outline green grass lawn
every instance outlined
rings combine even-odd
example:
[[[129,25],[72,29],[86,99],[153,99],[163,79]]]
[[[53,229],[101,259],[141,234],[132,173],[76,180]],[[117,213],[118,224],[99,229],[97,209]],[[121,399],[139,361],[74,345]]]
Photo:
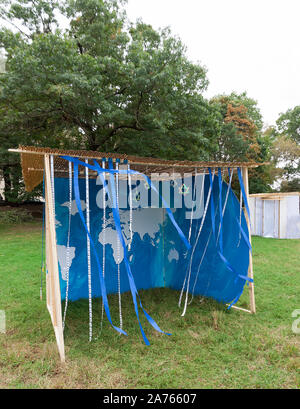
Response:
[[[42,302],[39,293],[40,283],[41,227],[37,222],[21,226],[10,227],[0,226],[0,310],[6,311],[7,327],[6,334],[0,334],[0,387],[5,388],[298,388],[300,384],[300,335],[292,332],[292,311],[300,308],[300,266],[299,262],[300,240],[279,240],[253,237],[253,248],[257,314],[253,315],[235,310],[225,311],[225,307],[210,300],[201,301],[197,296],[183,319],[177,305],[179,293],[164,288],[140,292],[143,304],[164,330],[172,332],[172,336],[158,334],[146,322],[142,322],[151,343],[150,347],[145,346],[141,337],[130,294],[122,295],[124,328],[128,333],[128,337],[118,335],[105,320],[100,336],[101,303],[99,299],[94,300],[93,309],[95,339],[88,343],[88,302],[85,300],[69,304],[65,333],[67,364],[61,365],[57,351],[54,333],[45,303],[45,290]],[[118,322],[118,304],[116,295],[109,298],[114,322]],[[238,306],[247,307],[248,292],[246,288]]]

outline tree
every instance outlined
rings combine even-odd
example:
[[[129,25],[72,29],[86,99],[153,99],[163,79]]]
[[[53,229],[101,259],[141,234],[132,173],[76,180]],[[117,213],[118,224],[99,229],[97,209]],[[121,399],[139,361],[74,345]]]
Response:
[[[260,150],[257,140],[262,128],[262,118],[256,103],[253,99],[249,98],[245,92],[239,95],[234,93],[227,95],[220,95],[212,98],[210,102],[213,107],[218,110],[220,114],[219,118],[220,122],[220,134],[218,140],[218,150],[213,157],[217,160],[239,161],[248,160],[257,160]]]
[[[290,181],[284,180],[281,182],[280,189],[281,192],[300,192],[300,178],[295,178],[291,180]]]
[[[0,142],[5,141],[11,148],[19,143],[62,148],[84,148],[109,152],[125,152],[129,154],[179,159],[208,159],[212,152],[217,149],[217,123],[215,112],[202,95],[208,84],[205,68],[190,62],[186,56],[186,49],[178,38],[172,36],[169,29],[155,31],[151,26],[139,21],[135,24],[128,23],[122,6],[126,1],[106,0],[67,0],[63,1],[45,0],[5,0],[0,15],[12,24],[15,29],[2,28],[0,32],[0,44],[6,51],[6,72],[0,76],[0,104],[3,114],[0,120]],[[67,21],[66,29],[59,25],[63,18]]]
[[[288,181],[300,176],[300,106],[296,106],[294,109],[290,109],[285,113],[281,113],[276,123],[276,127],[274,130],[275,139],[272,154],[273,152],[273,158],[276,164],[282,169],[281,176]]]
[[[287,178],[292,177],[297,174],[299,170],[300,160],[300,144],[298,144],[291,138],[284,134],[279,134],[275,132],[275,138],[272,149],[273,158],[274,162],[281,168],[282,177],[283,176]]]
[[[211,99],[210,103],[219,113],[219,127],[220,131],[218,137],[218,149],[212,156],[214,160],[229,161],[244,161],[267,162],[270,158],[270,149],[272,141],[267,135],[263,134],[262,129],[263,124],[261,114],[256,101],[246,95],[246,91],[240,94],[232,93],[229,95],[220,95]],[[260,166],[249,171],[249,187],[250,193],[256,193],[267,192],[271,190],[270,185],[273,180],[270,166]],[[237,191],[238,184],[237,180],[233,180],[233,186]]]
[[[277,129],[280,134],[284,134],[293,140],[298,144],[300,144],[300,105],[298,106],[297,106],[292,109],[287,110],[287,112],[281,114],[276,122],[277,126]]]

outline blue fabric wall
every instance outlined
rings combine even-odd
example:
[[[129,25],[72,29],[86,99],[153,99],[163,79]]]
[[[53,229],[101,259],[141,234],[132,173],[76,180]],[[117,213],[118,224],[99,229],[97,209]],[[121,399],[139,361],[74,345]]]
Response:
[[[181,290],[190,260],[191,251],[187,254],[187,250],[161,204],[159,208],[133,208],[133,241],[129,255],[133,275],[138,289],[145,289],[164,286],[177,290]],[[209,242],[206,255],[201,266],[195,286],[195,293],[211,297],[222,302],[229,302],[239,295],[243,289],[245,281],[239,278],[226,267],[217,252],[216,241],[212,236]],[[69,300],[75,300],[88,297],[87,259],[86,235],[73,196],[70,241],[71,265],[70,269]],[[239,274],[247,275],[249,260],[248,248],[242,236],[239,246],[239,227],[236,218],[239,218],[239,203],[231,190],[224,216],[223,228],[224,246],[224,255]],[[62,299],[65,299],[66,283],[66,250],[68,231],[68,210],[69,180],[64,178],[55,178],[56,229]],[[117,237],[111,208],[106,208],[106,246],[105,281],[108,294],[117,292]],[[103,250],[103,231],[102,226],[103,210],[99,208],[102,196],[102,186],[97,185],[95,179],[89,179],[90,203],[91,233],[101,263]],[[209,206],[202,232],[195,250],[192,265],[189,291],[193,289],[200,261],[212,227],[211,220],[211,207]],[[172,209],[176,221],[187,237],[190,229],[190,220],[186,218],[187,208]],[[92,297],[100,297],[100,288],[99,273],[93,252],[91,252],[92,278]],[[129,208],[120,210],[121,225],[126,244],[129,244]],[[121,292],[129,291],[129,284],[123,260],[124,255],[121,247],[120,259],[121,283]],[[216,231],[218,232],[220,218],[218,206],[219,194],[217,177],[213,185],[213,196],[216,208]],[[192,221],[191,245],[194,245],[202,218]],[[79,183],[83,210],[85,216],[85,180],[80,178]],[[205,204],[209,188],[209,177],[205,177],[203,204]],[[222,196],[225,201],[227,185],[223,182]],[[248,233],[245,219],[242,215],[242,228]],[[126,195],[126,190],[122,189],[120,195]]]
[[[212,229],[211,212],[210,204],[205,220],[194,254],[191,265],[190,292],[194,289],[194,294],[211,297],[221,302],[230,302],[234,299],[242,292],[245,282],[243,279],[237,278],[236,274],[230,271],[220,257],[217,250],[216,241],[212,233],[211,235],[206,252],[199,270],[200,262]],[[230,190],[223,221],[223,233],[224,255],[236,272],[243,275],[247,276],[249,261],[249,249],[243,237],[239,241],[239,226],[238,222],[240,210],[239,203],[234,193]],[[168,219],[164,231],[164,249],[165,283],[166,287],[181,290],[187,270],[189,273],[190,251],[185,257],[186,251],[182,242],[178,240],[174,243],[174,228]],[[215,217],[216,227],[216,236],[218,232],[220,216],[218,204],[219,200],[219,192],[218,181],[215,180],[213,186],[213,197],[216,209]],[[176,220],[179,224],[187,237],[190,226],[190,221],[185,219],[183,209],[177,209],[174,215]],[[196,239],[202,219],[202,218],[192,223],[191,245],[195,245]],[[168,258],[168,256],[174,248],[179,254],[178,260]],[[227,184],[223,181],[222,196],[222,202],[224,205],[227,188]],[[205,202],[209,189],[209,179],[207,175],[205,181]],[[242,215],[242,226],[247,235],[248,233],[247,225],[244,215]],[[195,286],[194,285],[197,275],[198,277]]]

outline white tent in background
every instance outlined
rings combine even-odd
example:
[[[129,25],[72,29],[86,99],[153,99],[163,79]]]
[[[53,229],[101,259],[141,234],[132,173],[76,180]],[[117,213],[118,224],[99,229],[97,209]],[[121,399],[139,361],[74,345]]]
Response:
[[[291,239],[300,239],[300,192],[290,192],[288,193],[275,193],[253,194],[250,195],[249,201],[251,217],[251,231],[252,235],[274,238]]]

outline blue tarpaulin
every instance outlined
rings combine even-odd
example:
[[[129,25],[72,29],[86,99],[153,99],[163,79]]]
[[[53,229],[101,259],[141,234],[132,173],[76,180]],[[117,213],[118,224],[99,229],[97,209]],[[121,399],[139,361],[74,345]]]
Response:
[[[191,225],[191,204],[187,205],[184,199],[184,189],[188,186],[183,186],[181,208],[175,207],[172,191],[181,187],[181,181],[171,188],[170,207],[176,222],[187,239],[191,230],[190,239],[191,249],[188,251],[171,221],[161,200],[157,200],[156,207],[139,207],[140,194],[133,190],[134,207],[132,211],[132,221],[133,239],[128,258],[137,289],[165,287],[181,291],[186,277],[190,271],[189,284],[189,292],[198,295],[203,295],[225,303],[230,303],[240,295],[246,282],[241,276],[247,277],[249,261],[249,248],[245,239],[241,239],[239,220],[240,206],[235,194],[230,189],[223,220],[220,216],[220,203],[224,206],[228,185],[222,181],[221,188],[217,175],[213,181],[211,200],[215,207],[209,205],[200,236],[197,240],[210,187],[210,177],[206,175],[198,178],[205,177],[203,195],[198,194],[196,198],[197,204]],[[89,179],[90,233],[101,262],[105,243],[105,281],[107,294],[118,292],[117,271],[117,263],[120,263],[120,271],[121,293],[130,290],[128,277],[124,261],[124,249],[120,246],[119,258],[117,248],[118,236],[112,210],[112,205],[107,198],[105,233],[103,229],[103,187],[99,179]],[[87,236],[82,223],[74,197],[73,196],[70,236],[69,300],[75,301],[81,298],[88,298],[87,247]],[[66,257],[68,230],[69,204],[69,178],[55,178],[55,206],[57,245],[59,265],[61,294],[64,300],[66,291]],[[121,181],[119,193],[120,208],[119,213],[122,232],[127,249],[130,238],[130,214],[128,202],[128,184]],[[101,297],[99,273],[93,251],[91,255],[92,287],[92,297]],[[82,211],[86,217],[85,179],[78,178]],[[244,215],[242,215],[241,226],[247,236],[248,230]],[[220,256],[220,237],[218,238],[221,222],[222,251]],[[189,186],[194,186],[195,182],[194,177]],[[215,223],[215,233],[212,228],[213,219]],[[160,192],[164,190],[160,182]]]

